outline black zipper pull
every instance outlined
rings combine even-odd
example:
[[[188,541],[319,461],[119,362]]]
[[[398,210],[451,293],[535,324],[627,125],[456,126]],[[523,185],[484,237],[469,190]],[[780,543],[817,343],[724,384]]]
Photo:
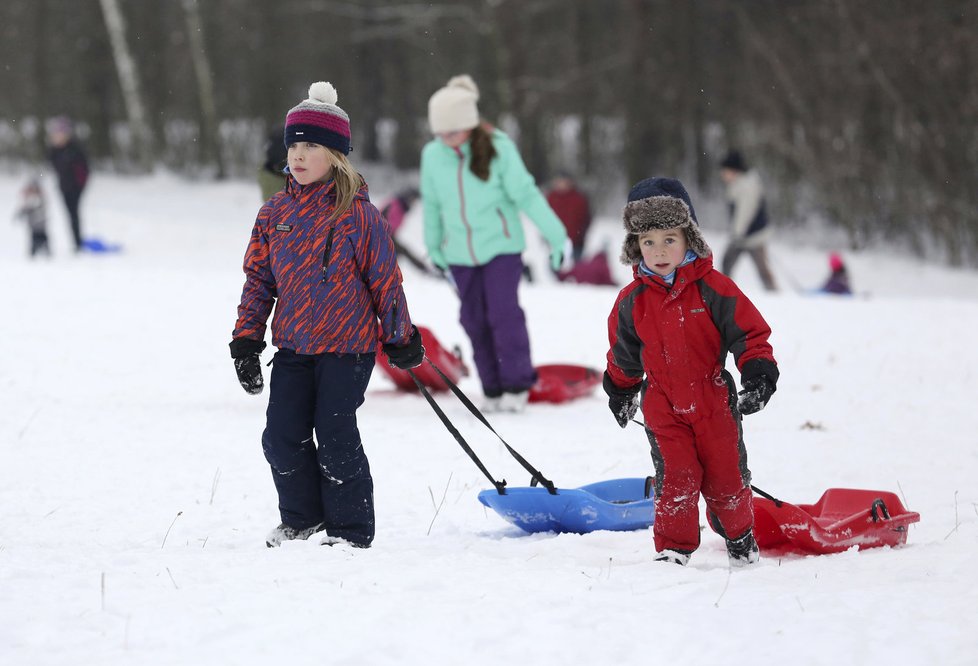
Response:
[[[331,227],[328,232],[322,260],[322,281],[323,283],[327,282],[327,273],[332,243],[333,241],[334,227]]]

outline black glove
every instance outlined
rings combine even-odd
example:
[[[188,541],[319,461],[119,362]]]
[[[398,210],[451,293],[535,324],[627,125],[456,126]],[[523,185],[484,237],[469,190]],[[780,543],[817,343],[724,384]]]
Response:
[[[412,333],[408,341],[405,345],[400,346],[388,343],[383,345],[383,349],[388,358],[390,366],[404,370],[407,370],[419,366],[423,362],[425,355],[425,351],[420,333],[416,327],[412,325]]]
[[[738,393],[738,405],[740,413],[746,415],[753,414],[764,408],[769,401],[776,389],[775,383],[765,375],[758,375],[743,381],[743,390]]]
[[[642,384],[633,389],[621,389],[614,385],[606,371],[604,374],[603,387],[609,398],[609,407],[620,427],[625,428],[636,413],[639,407],[637,398]]]
[[[229,345],[238,379],[245,391],[249,394],[255,395],[261,393],[263,389],[263,379],[259,355],[265,349],[266,345],[264,341],[258,341],[247,338],[235,338]]]

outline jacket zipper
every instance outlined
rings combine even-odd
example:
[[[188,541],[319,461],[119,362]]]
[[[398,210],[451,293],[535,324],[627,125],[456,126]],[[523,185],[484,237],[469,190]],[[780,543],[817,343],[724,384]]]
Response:
[[[468,222],[465,211],[465,201],[463,185],[464,155],[459,148],[454,148],[455,151],[459,158],[459,162],[457,174],[457,178],[460,202],[460,209],[462,222],[466,229],[468,250],[474,265],[479,265],[475,255],[472,240],[472,229]]]
[[[322,260],[322,281],[323,283],[327,282],[327,271],[329,263],[330,255],[335,227],[331,227],[328,232]]]
[[[497,206],[496,210],[502,222],[504,235],[507,239],[511,237],[508,229],[508,223],[504,215],[501,210]]]

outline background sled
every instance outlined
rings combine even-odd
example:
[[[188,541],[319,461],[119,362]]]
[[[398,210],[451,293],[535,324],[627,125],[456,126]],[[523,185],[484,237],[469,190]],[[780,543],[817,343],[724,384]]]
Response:
[[[775,549],[803,554],[825,554],[842,552],[854,546],[860,549],[906,544],[908,526],[920,520],[918,513],[908,511],[894,493],[884,491],[836,488],[825,491],[817,503],[796,505],[781,501],[760,497],[753,497],[755,539],[761,549]]]
[[[451,381],[456,383],[463,377],[468,376],[469,370],[462,360],[460,352],[448,350],[442,346],[431,330],[422,326],[417,326],[425,348],[425,356],[438,366]],[[417,392],[417,387],[412,378],[406,371],[391,367],[387,355],[383,352],[382,345],[378,343],[377,364],[388,376],[399,390]],[[425,387],[435,391],[448,391],[449,387],[429,363],[423,363],[412,370]]]
[[[530,390],[528,398],[529,402],[541,402],[562,403],[580,397],[591,394],[595,388],[602,380],[602,374],[597,370],[583,366],[564,364],[536,366],[538,379]]]
[[[558,489],[556,494],[550,494],[547,489],[540,487],[507,488],[504,495],[494,490],[484,490],[478,495],[479,502],[495,511],[507,521],[528,532],[586,533],[599,530],[622,531],[646,529],[654,523],[654,499],[651,492],[651,482],[645,478],[624,478],[599,482],[572,489]]]

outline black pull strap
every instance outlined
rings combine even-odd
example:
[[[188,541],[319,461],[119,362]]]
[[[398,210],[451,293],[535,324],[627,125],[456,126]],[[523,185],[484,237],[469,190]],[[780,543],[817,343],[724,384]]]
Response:
[[[409,369],[407,371],[429,404],[455,439],[476,465],[490,481],[500,495],[505,495],[506,480],[496,481],[466,441],[438,405],[427,389],[418,379],[413,370]]]
[[[783,504],[782,501],[767,493],[753,485],[750,485],[751,489],[757,494],[765,498],[774,502],[776,507],[781,508]]]
[[[426,360],[460,401],[460,402],[500,440],[509,452],[531,475],[532,479],[536,480],[547,489],[549,494],[556,495],[557,491],[555,485],[527,461],[498,434],[481,412],[457,386],[454,382],[445,375],[430,359],[426,358]],[[420,383],[412,373],[415,381],[420,387]],[[434,406],[433,400],[429,398],[429,403]],[[448,425],[446,417],[443,421]]]
[[[882,515],[884,519],[889,520],[890,516],[889,512],[882,498],[878,498],[871,504],[871,515],[874,523],[880,521],[880,515]]]

